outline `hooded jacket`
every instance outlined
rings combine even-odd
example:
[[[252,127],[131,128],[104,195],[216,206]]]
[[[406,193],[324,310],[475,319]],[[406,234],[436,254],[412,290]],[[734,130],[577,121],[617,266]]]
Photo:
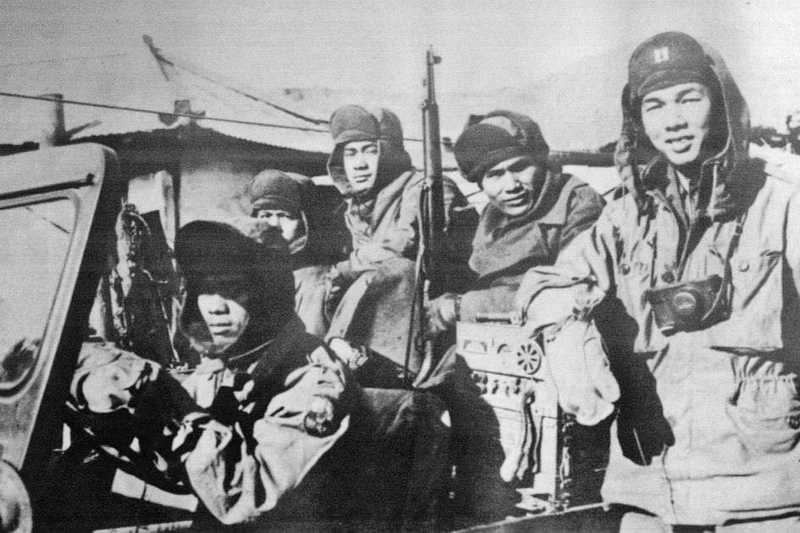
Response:
[[[329,272],[330,265],[342,259],[346,241],[345,235],[347,231],[341,222],[337,224],[331,215],[321,208],[327,202],[318,195],[311,180],[305,176],[268,168],[256,175],[250,183],[247,191],[252,207],[251,215],[256,216],[259,209],[270,207],[284,210],[296,214],[299,222],[294,240],[289,243],[290,261],[293,267],[295,311],[305,325],[308,332],[323,338],[330,323],[324,309],[330,288]],[[315,208],[312,213],[307,213],[306,208]]]
[[[211,428],[203,434],[185,461],[188,478],[198,496],[215,517],[224,523],[239,523],[275,507],[283,494],[297,485],[320,458],[346,431],[349,423],[349,399],[355,391],[347,379],[345,367],[319,339],[305,332],[302,323],[293,311],[293,283],[285,246],[279,235],[275,241],[270,232],[258,231],[264,225],[253,219],[236,219],[237,226],[215,222],[195,221],[181,228],[176,239],[176,257],[187,278],[186,302],[180,317],[180,325],[191,344],[201,355],[201,363],[182,384],[201,408],[209,409],[215,418],[243,433],[248,439],[235,439],[233,430]],[[249,276],[253,293],[244,304],[251,318],[240,338],[222,353],[215,352],[208,329],[197,305],[201,278],[206,274],[244,272]],[[253,380],[252,390],[244,401],[235,396],[248,378]],[[317,412],[328,410],[331,416],[322,426],[315,426]],[[284,245],[283,249],[269,251],[268,244],[279,242]],[[245,472],[243,476],[230,476],[234,470]],[[253,451],[246,450],[250,434]]]
[[[460,320],[473,321],[478,313],[501,312],[511,311],[513,297],[525,273],[532,267],[553,264],[561,251],[575,236],[589,228],[599,216],[604,204],[602,199],[593,189],[576,177],[547,170],[541,192],[531,209],[527,213],[510,219],[489,203],[482,214],[472,243],[473,251],[469,261],[470,269],[478,275],[470,290],[462,295],[460,306]]]
[[[462,295],[459,315],[461,320],[474,321],[478,313],[501,312],[510,311],[514,295],[525,272],[536,265],[553,265],[559,253],[576,235],[589,228],[598,217],[604,204],[602,198],[590,187],[578,178],[547,167],[535,185],[536,199],[526,213],[510,218],[490,202],[482,213],[473,239],[469,267],[477,276],[469,291]],[[486,169],[507,159],[523,155],[531,158],[540,165],[547,166],[547,145],[536,123],[526,116],[503,110],[483,116],[472,116],[466,131],[457,141],[456,152],[462,172],[479,182]],[[496,124],[504,131],[509,127],[515,134],[514,144],[487,152],[481,142],[486,135],[469,126],[479,124]],[[474,130],[476,134],[470,144],[466,138]]]
[[[216,419],[226,424],[227,428],[209,426],[185,459],[187,476],[197,496],[217,519],[226,524],[246,522],[276,507],[287,492],[298,486],[308,473],[347,431],[350,425],[349,398],[354,392],[345,375],[345,368],[317,338],[305,332],[301,320],[294,318],[284,325],[275,337],[242,353],[229,355],[227,359],[205,359],[182,384],[201,407],[209,409]],[[333,409],[333,423],[322,431],[311,431],[308,420],[311,409],[320,410],[319,401]],[[245,402],[239,402],[235,395],[243,376],[250,376],[254,383],[253,390]]]
[[[724,132],[720,151],[702,163],[697,210],[690,214],[681,208],[675,171],[660,154],[645,162],[636,158],[648,144],[638,114],[639,101],[623,90],[623,128],[616,155],[623,186],[616,198],[607,205],[593,230],[577,237],[553,268],[535,268],[523,281],[522,291],[528,298],[546,289],[586,283],[606,296],[594,314],[612,358],[611,364],[622,393],[613,430],[610,459],[602,492],[605,501],[636,506],[675,524],[721,524],[727,521],[773,517],[800,510],[800,399],[796,382],[800,356],[798,288],[800,284],[800,198],[794,185],[765,173],[763,162],[748,156],[749,117],[746,104],[720,57],[706,48],[716,83],[717,104]],[[665,334],[657,327],[652,306],[644,297],[645,290],[680,282],[699,281],[718,274],[724,281],[728,267],[727,311],[695,330]]]
[[[328,172],[337,188],[345,198],[344,219],[352,238],[352,251],[348,259],[338,264],[339,271],[351,279],[380,262],[397,256],[415,260],[418,243],[418,223],[420,200],[424,177],[413,168],[410,157],[403,146],[403,133],[399,119],[389,111],[382,108],[372,113],[358,106],[347,106],[336,111],[331,120],[335,145],[328,162]],[[375,185],[368,194],[356,196],[352,194],[343,165],[343,148],[346,143],[359,140],[373,140],[378,132],[379,160]],[[443,178],[446,232],[453,233],[448,227],[455,209],[468,207],[466,201],[452,180]],[[455,247],[451,255],[466,258],[464,239],[458,235],[448,241]]]

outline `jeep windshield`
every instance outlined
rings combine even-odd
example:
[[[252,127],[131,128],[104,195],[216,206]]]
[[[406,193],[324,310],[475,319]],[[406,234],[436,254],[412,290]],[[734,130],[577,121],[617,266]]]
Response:
[[[4,251],[0,257],[0,270],[4,274],[0,278],[0,392],[10,394],[20,387],[35,366],[42,337],[47,326],[48,317],[65,263],[75,219],[75,205],[67,198],[39,202],[18,204],[0,209],[0,227],[6,228],[0,234],[0,249]]]

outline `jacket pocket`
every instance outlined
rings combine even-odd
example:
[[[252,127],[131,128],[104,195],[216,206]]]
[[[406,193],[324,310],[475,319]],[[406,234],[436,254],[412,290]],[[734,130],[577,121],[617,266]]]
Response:
[[[732,278],[734,289],[734,300],[733,305],[740,310],[750,306],[760,293],[767,291],[772,295],[780,293],[772,292],[776,284],[780,284],[780,275],[776,279],[773,275],[773,271],[778,264],[783,252],[776,250],[763,250],[759,254],[742,257],[735,257],[732,262]]]
[[[730,399],[726,409],[735,426],[741,440],[748,450],[756,454],[775,453],[782,453],[794,448],[800,437],[800,400],[797,393],[797,379],[795,374],[788,375],[745,378],[740,382],[735,393]]]

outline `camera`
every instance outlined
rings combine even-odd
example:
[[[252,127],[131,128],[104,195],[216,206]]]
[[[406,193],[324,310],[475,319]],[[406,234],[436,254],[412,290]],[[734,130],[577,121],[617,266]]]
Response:
[[[730,313],[727,285],[719,275],[714,275],[702,280],[678,283],[658,288],[645,290],[644,299],[651,304],[656,324],[664,335],[669,335],[679,331],[694,331],[706,328],[729,317]]]

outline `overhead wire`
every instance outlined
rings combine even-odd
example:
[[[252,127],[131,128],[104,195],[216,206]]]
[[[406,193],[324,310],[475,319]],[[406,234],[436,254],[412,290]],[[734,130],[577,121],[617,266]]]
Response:
[[[207,116],[194,113],[185,113],[173,111],[165,111],[127,106],[122,106],[77,100],[55,98],[51,96],[38,96],[0,91],[0,97],[6,97],[40,101],[55,102],[65,104],[83,106],[114,110],[167,116],[184,117],[194,119],[263,127],[268,128],[291,130],[308,132],[329,134],[329,129],[300,126],[295,126],[265,122]],[[405,141],[422,143],[422,139],[410,137],[403,137]],[[446,167],[443,171],[456,171],[456,167]],[[443,141],[442,146],[449,146]],[[586,163],[591,167],[591,163]],[[607,166],[602,164],[598,166]]]
[[[272,123],[217,117],[212,117],[200,115],[193,113],[184,113],[172,111],[164,111],[127,106],[122,106],[77,100],[65,99],[58,99],[53,97],[28,95],[18,93],[0,92],[0,96],[33,100],[55,102],[66,104],[141,113],[160,115],[165,115],[239,124],[284,129],[325,133],[330,133],[327,129],[285,125]]]
[[[130,54],[121,52],[119,53],[104,54],[85,56],[78,56],[60,57],[25,61],[4,63],[0,63],[0,68],[31,65],[49,63],[71,61],[82,61],[94,59],[99,59],[113,57],[120,57],[129,55]]]
[[[329,134],[329,129],[300,126],[295,126],[265,122],[207,116],[194,113],[184,113],[172,111],[167,111],[109,104],[77,100],[52,98],[52,96],[38,96],[0,91],[0,96],[32,100],[54,102],[65,104],[140,113],[181,117],[245,125],[249,125],[269,128],[282,129]],[[422,139],[416,138],[404,137],[404,140],[414,142],[422,142]]]

